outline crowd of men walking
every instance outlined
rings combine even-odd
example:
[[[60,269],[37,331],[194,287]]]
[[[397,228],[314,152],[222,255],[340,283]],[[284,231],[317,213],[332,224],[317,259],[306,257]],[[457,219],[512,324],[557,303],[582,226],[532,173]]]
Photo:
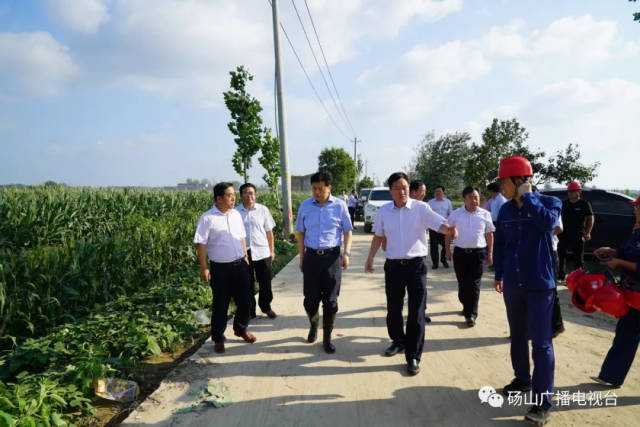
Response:
[[[584,241],[589,241],[594,222],[593,212],[589,203],[580,198],[581,188],[578,182],[569,183],[567,202],[539,193],[531,183],[533,172],[530,163],[524,157],[512,156],[500,162],[497,182],[486,187],[490,197],[485,207],[480,207],[481,189],[470,186],[462,190],[463,206],[454,210],[442,186],[435,187],[433,199],[425,204],[426,187],[421,181],[412,181],[402,172],[392,173],[387,180],[392,200],[378,210],[373,229],[374,234],[364,268],[367,273],[374,273],[374,258],[381,246],[385,252],[384,275],[387,306],[386,326],[391,342],[383,353],[390,357],[403,352],[408,375],[418,375],[425,337],[428,257],[430,251],[432,269],[448,268],[451,260],[458,283],[458,295],[466,325],[474,328],[479,315],[480,284],[486,263],[495,273],[495,291],[503,294],[510,333],[510,355],[515,378],[503,388],[504,393],[531,392],[534,404],[525,416],[526,421],[541,425],[548,421],[554,382],[555,362],[552,339],[564,330],[555,282],[563,280],[569,251],[573,254],[574,268],[583,267]],[[230,297],[234,299],[237,307],[233,324],[234,334],[250,344],[257,339],[248,329],[250,319],[256,317],[256,306],[271,319],[277,317],[271,306],[271,262],[274,258],[273,218],[266,207],[256,202],[256,187],[250,183],[240,186],[241,204],[235,207],[235,190],[230,183],[219,183],[214,188],[215,206],[200,217],[195,234],[202,279],[209,282],[213,292],[211,334],[216,352],[224,352],[225,332]],[[331,339],[337,314],[342,272],[350,266],[352,234],[357,193],[339,198],[331,194],[331,174],[321,171],[311,175],[312,196],[300,204],[295,225],[299,256],[299,267],[303,277],[303,306],[309,320],[308,343],[317,341],[322,302],[323,349],[330,354],[337,350]],[[619,323],[613,346],[596,381],[615,387],[621,385],[633,361],[640,339],[640,311],[632,309]],[[626,275],[639,276],[640,249],[631,246],[639,240],[637,230],[627,246],[616,251],[610,248],[597,249],[607,258],[602,261],[611,268],[622,267]],[[406,324],[402,315],[405,295],[409,304]],[[640,196],[633,207],[640,225]],[[258,283],[258,304],[253,294],[254,276]],[[531,373],[529,340],[534,367]]]

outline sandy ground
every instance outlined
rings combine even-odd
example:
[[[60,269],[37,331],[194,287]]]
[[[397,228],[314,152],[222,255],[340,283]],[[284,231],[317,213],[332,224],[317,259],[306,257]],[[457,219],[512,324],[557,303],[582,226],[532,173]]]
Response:
[[[296,258],[274,278],[274,310],[280,315],[275,320],[260,315],[249,328],[259,338],[255,344],[246,344],[234,336],[230,324],[227,330],[227,352],[221,355],[214,353],[212,341],[208,341],[190,358],[176,368],[163,382],[123,423],[128,425],[259,426],[351,426],[497,425],[521,424],[528,407],[505,401],[501,408],[480,402],[477,391],[487,385],[499,390],[514,377],[509,358],[508,328],[502,296],[494,291],[490,272],[483,277],[478,322],[475,328],[467,328],[458,312],[462,309],[457,299],[457,284],[452,268],[428,271],[428,313],[434,321],[428,325],[420,375],[409,377],[405,372],[404,356],[384,357],[382,353],[389,343],[385,323],[386,316],[383,271],[383,253],[378,254],[375,274],[365,274],[363,268],[371,237],[358,227],[354,240],[351,265],[343,276],[334,340],[337,350],[332,356],[324,353],[320,340],[313,344],[305,343],[309,324],[302,306],[302,278]],[[590,380],[589,375],[596,375],[613,338],[616,321],[600,313],[585,315],[570,304],[567,287],[559,286],[566,332],[554,340],[556,363],[556,391],[569,393],[569,398],[553,409],[550,425],[567,426],[603,425],[612,426],[636,426],[640,417],[640,363],[635,362],[622,389],[610,391]],[[190,405],[197,404],[199,391],[208,383],[227,387],[232,398],[231,406],[218,408],[202,404],[189,410]]]

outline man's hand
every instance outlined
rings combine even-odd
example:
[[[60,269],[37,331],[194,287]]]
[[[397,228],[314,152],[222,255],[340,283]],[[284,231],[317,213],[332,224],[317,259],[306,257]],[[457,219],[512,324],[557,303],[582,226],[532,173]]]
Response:
[[[299,258],[299,268],[302,273],[303,271],[303,255],[300,255]]]
[[[518,194],[522,195],[526,193],[531,193],[532,191],[532,185],[528,182],[523,182],[518,188]]]
[[[345,270],[347,269],[349,265],[349,261],[350,259],[349,255],[345,254],[343,254],[342,259],[342,269]]]
[[[620,266],[620,259],[616,258],[612,258],[612,259],[605,261],[601,261],[600,264],[605,266],[609,268],[610,269],[614,269]]]
[[[499,293],[503,293],[503,285],[502,281],[495,281],[494,284],[494,289]]]
[[[584,241],[590,241],[591,239],[591,233],[585,233],[584,239],[586,240]]]
[[[210,281],[211,277],[209,269],[205,268],[201,268],[200,271],[200,277],[203,281],[208,282]]]
[[[489,266],[493,264],[493,259],[492,254],[490,251],[487,255],[487,265],[489,265]]]
[[[447,261],[451,261],[452,260],[452,256],[451,251],[449,247],[447,247],[445,251],[446,255],[445,256]]]
[[[368,273],[372,273],[374,272],[373,263],[373,258],[367,258],[366,262],[365,263],[365,272]]]
[[[274,261],[276,256],[275,252],[272,252],[271,255],[271,259],[272,263]]]

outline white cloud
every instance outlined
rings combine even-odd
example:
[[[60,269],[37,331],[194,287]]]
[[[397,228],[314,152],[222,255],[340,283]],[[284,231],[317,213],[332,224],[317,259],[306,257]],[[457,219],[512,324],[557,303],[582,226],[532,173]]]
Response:
[[[70,55],[69,49],[58,42],[47,32],[33,32],[31,33],[0,33],[0,81],[5,81],[7,86],[0,85],[0,92],[5,91],[14,93],[21,89],[32,95],[39,96],[54,96],[62,94],[69,81],[78,73],[78,69]]]
[[[109,17],[107,7],[104,0],[46,0],[46,5],[49,15],[59,22],[66,28],[72,31],[88,34],[96,33],[102,24],[107,21]]]

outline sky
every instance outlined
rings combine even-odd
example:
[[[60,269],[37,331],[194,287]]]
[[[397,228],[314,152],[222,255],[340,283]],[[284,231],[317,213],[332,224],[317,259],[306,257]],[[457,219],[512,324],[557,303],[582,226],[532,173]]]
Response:
[[[640,171],[637,166],[640,111],[640,25],[631,18],[640,6],[625,0],[394,0],[306,0],[347,118],[334,104],[319,72],[294,9],[295,4],[320,62],[324,66],[304,0],[280,0],[280,18],[321,100],[316,97],[283,34],[281,37],[290,174],[314,173],[321,149],[340,146],[352,154],[355,135],[369,173],[381,183],[391,172],[407,169],[425,133],[469,132],[476,143],[493,118],[516,119],[528,130],[530,147],[552,154],[571,143],[579,144],[584,163],[602,162],[593,184],[601,188],[638,188]],[[255,76],[247,90],[262,103],[264,124],[275,130],[274,101],[274,55],[271,8],[267,0],[0,0],[0,184],[36,184],[51,180],[75,186],[172,186],[187,179],[242,180],[230,163],[236,146],[226,124],[231,120],[221,93],[229,88],[229,71],[242,64]],[[255,156],[249,179],[260,185],[263,172]]]

